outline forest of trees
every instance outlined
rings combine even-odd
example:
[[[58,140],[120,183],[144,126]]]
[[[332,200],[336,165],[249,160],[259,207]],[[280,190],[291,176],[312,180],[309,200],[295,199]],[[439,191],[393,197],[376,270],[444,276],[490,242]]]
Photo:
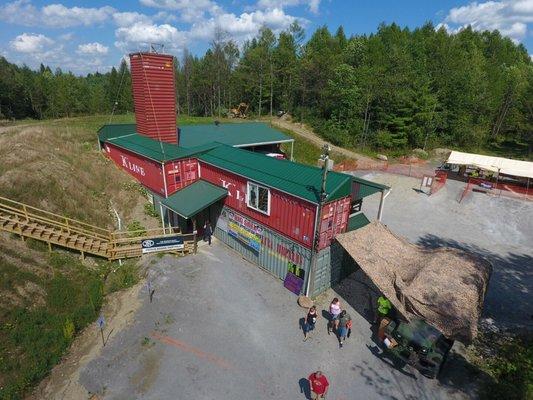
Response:
[[[454,35],[428,24],[412,30],[393,24],[380,26],[375,34],[347,37],[341,27],[333,34],[325,27],[318,28],[306,43],[303,29],[296,24],[278,35],[263,27],[257,36],[240,47],[222,31],[218,31],[208,50],[201,58],[186,51],[176,64],[177,96],[180,114],[221,117],[242,101],[250,104],[250,112],[256,116],[275,115],[280,109],[288,112],[295,118],[309,123],[322,135],[336,144],[357,148],[363,147],[390,151],[441,146],[471,149],[482,149],[504,142],[526,147],[525,156],[533,149],[533,63],[523,45],[518,45],[496,32],[479,32],[467,28]],[[0,57],[0,118],[53,118],[86,114],[132,111],[131,80],[126,62],[104,74],[96,73],[81,77],[43,66],[37,71],[14,65]]]

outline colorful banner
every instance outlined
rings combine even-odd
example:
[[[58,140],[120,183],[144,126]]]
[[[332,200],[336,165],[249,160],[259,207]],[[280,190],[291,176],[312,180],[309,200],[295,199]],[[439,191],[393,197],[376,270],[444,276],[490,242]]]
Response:
[[[227,227],[228,229],[227,233],[245,245],[251,248],[253,251],[258,252],[261,250],[262,233],[262,228],[251,221],[239,215],[230,212],[227,213],[228,221]]]

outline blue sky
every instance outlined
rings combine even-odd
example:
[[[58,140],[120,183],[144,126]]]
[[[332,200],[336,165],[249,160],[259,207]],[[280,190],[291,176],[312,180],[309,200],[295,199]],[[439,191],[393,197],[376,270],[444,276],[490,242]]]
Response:
[[[381,22],[394,23],[414,28],[428,21],[444,25],[448,31],[455,32],[470,24],[477,30],[498,29],[516,42],[523,43],[533,55],[533,0],[498,0],[473,2],[456,0],[430,1],[415,0],[411,1],[389,0],[380,1],[314,0],[142,0],[117,2],[102,0],[89,1],[43,0],[0,1],[0,53],[10,61],[35,67],[41,63],[82,74],[98,70],[105,71],[119,63],[125,53],[147,48],[146,42],[164,43],[167,51],[179,56],[185,47],[196,54],[201,54],[210,44],[215,30],[220,28],[240,44],[255,35],[261,26],[266,25],[277,32],[287,28],[294,21],[299,21],[309,34],[317,27],[325,24],[333,31],[342,24],[347,35],[374,32]]]

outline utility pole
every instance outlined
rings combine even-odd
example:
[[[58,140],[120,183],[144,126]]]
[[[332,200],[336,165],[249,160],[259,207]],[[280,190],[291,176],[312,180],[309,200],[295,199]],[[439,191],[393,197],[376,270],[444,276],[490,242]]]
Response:
[[[319,194],[319,203],[317,209],[317,214],[315,220],[315,230],[313,240],[313,245],[311,254],[310,267],[305,295],[308,297],[314,292],[314,282],[316,271],[316,262],[318,253],[318,249],[320,241],[320,237],[321,215],[324,204],[327,198],[326,187],[329,159],[329,152],[332,150],[328,144],[324,144],[323,148],[323,152],[320,159],[323,161],[322,172],[321,190]]]

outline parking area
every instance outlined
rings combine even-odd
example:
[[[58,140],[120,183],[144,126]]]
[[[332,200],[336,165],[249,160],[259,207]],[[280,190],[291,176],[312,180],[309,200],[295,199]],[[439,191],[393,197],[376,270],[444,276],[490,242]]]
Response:
[[[483,315],[485,324],[507,329],[533,329],[532,297],[533,289],[533,202],[471,192],[459,203],[465,184],[457,181],[449,180],[443,188],[431,197],[417,191],[420,187],[420,180],[403,176],[379,173],[357,174],[367,179],[390,186],[392,190],[386,201],[382,222],[395,232],[418,244],[428,248],[445,247],[453,247],[463,249],[486,258],[493,264],[493,272],[486,297]],[[379,202],[379,195],[364,199],[363,210],[371,218],[375,218]]]
[[[148,258],[149,279],[155,292],[151,303],[146,289],[139,293],[142,304],[136,313],[131,324],[114,336],[97,357],[81,371],[80,382],[88,391],[109,399],[238,399],[304,399],[308,396],[305,378],[314,370],[321,369],[331,381],[329,400],[368,399],[460,399],[470,397],[468,377],[455,367],[455,376],[437,380],[429,380],[408,369],[404,371],[396,370],[372,342],[370,324],[348,305],[347,309],[354,319],[353,332],[343,349],[339,349],[336,338],[327,334],[325,318],[319,319],[314,335],[305,343],[299,325],[305,311],[296,304],[296,296],[284,288],[279,280],[246,261],[226,246],[215,241],[212,247],[204,246],[196,256],[181,258],[169,256]],[[335,292],[330,291],[318,301],[319,313],[326,308]],[[455,379],[462,374],[461,382]]]

